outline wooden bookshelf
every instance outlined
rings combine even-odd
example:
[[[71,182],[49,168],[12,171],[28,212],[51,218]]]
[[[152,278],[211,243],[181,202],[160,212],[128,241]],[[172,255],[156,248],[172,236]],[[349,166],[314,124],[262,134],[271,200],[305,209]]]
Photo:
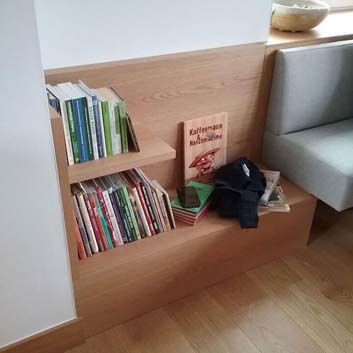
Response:
[[[136,124],[137,136],[140,148],[140,152],[134,152],[134,151],[83,163],[76,164],[68,167],[68,175],[70,184],[119,172],[135,168],[153,164],[176,158],[176,151],[164,141],[160,138],[152,135],[149,130],[143,127],[139,124]]]
[[[80,282],[78,293],[78,305],[80,312],[86,319],[86,332],[89,336],[161,306],[211,284],[254,267],[288,252],[303,247],[307,242],[316,200],[298,187],[282,178],[281,183],[287,196],[291,209],[291,213],[274,213],[264,212],[259,215],[259,227],[255,229],[241,229],[239,223],[233,219],[222,219],[214,212],[208,212],[197,225],[192,226],[177,221],[177,229],[172,231],[143,239],[93,256],[79,262]]]
[[[316,201],[313,197],[289,182],[283,181],[284,190],[291,206],[291,213],[261,213],[258,229],[242,230],[236,220],[222,219],[210,211],[195,227],[178,222],[176,230],[143,239],[93,256],[85,260],[78,261],[75,233],[73,229],[70,184],[80,181],[136,167],[143,167],[148,176],[161,182],[164,187],[174,189],[182,183],[183,157],[182,144],[182,121],[223,111],[229,112],[227,157],[231,161],[242,155],[251,155],[257,129],[263,129],[255,120],[258,95],[265,49],[262,43],[160,57],[55,70],[46,72],[46,82],[53,84],[81,79],[92,87],[112,86],[124,96],[128,110],[137,126],[137,133],[141,148],[140,154],[133,152],[67,167],[67,163],[61,117],[51,110],[52,127],[69,250],[77,314],[82,321],[86,338],[134,317],[162,306],[209,285],[306,245],[308,239]],[[155,134],[150,134],[144,127],[150,128]]]

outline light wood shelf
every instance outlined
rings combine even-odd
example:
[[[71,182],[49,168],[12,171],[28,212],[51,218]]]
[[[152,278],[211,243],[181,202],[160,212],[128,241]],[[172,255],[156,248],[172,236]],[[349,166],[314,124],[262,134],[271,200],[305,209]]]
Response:
[[[258,229],[241,229],[238,221],[234,219],[222,219],[214,212],[208,212],[197,225],[191,226],[177,221],[177,229],[137,241],[94,256],[79,262],[80,284],[78,288],[78,307],[81,314],[87,319],[86,334],[90,336],[110,327],[157,308],[197,290],[276,258],[296,249],[304,247],[307,242],[316,201],[316,199],[285,179],[281,181],[291,208],[291,213],[276,213],[264,212],[260,214]]]
[[[161,233],[155,236],[149,237],[103,252],[94,255],[86,259],[79,261],[79,270],[81,278],[93,275],[94,276],[111,271],[129,262],[133,264],[148,256],[153,256],[154,253],[163,252],[167,252],[172,248],[182,245],[187,242],[191,242],[215,232],[231,230],[234,232],[238,232],[241,237],[246,231],[241,229],[238,221],[234,219],[227,219],[221,218],[214,212],[208,212],[200,221],[197,225],[191,226],[177,220],[177,229],[167,232]],[[314,198],[293,184],[282,178],[280,183],[283,187],[290,206],[313,199]],[[261,212],[259,215],[260,220],[259,225],[260,227],[262,217],[270,212]],[[288,214],[276,213],[279,219]],[[171,195],[176,194],[173,190],[168,193]]]
[[[141,147],[141,153],[131,153],[67,167],[65,144],[61,117],[52,120],[53,134],[69,250],[77,314],[84,326],[84,336],[88,337],[134,317],[155,309],[232,275],[283,255],[307,244],[316,199],[290,183],[283,182],[284,189],[293,210],[289,214],[267,213],[260,215],[259,228],[241,230],[237,221],[232,219],[221,219],[214,213],[210,212],[194,227],[179,222],[175,230],[128,244],[94,256],[85,260],[78,261],[75,233],[73,227],[70,185],[75,182],[150,164],[166,161],[155,166],[146,167],[146,173],[170,188],[180,185],[182,178],[182,121],[221,111],[229,111],[227,156],[230,162],[241,155],[250,155],[253,160],[259,159],[260,153],[252,153],[253,146],[261,146],[261,138],[253,138],[263,133],[263,126],[257,122],[256,110],[266,44],[254,44],[160,57],[151,59],[120,62],[46,71],[46,82],[53,84],[68,81],[75,82],[80,79],[92,87],[112,86],[124,96],[128,110],[134,118]],[[154,130],[156,137],[143,128],[147,126]]]
[[[176,151],[164,141],[158,137],[152,136],[143,135],[145,136],[138,139],[140,147],[140,152],[130,152],[83,163],[76,164],[68,167],[68,175],[70,184],[119,172],[135,168],[141,167],[176,158]]]
[[[83,181],[127,170],[157,163],[176,158],[176,151],[162,139],[154,135],[146,128],[139,124],[134,124],[140,148],[140,152],[133,151],[82,163],[67,166],[69,183],[72,184]],[[61,123],[61,117],[50,107],[51,114],[51,118],[54,123]],[[60,127],[59,125],[57,134],[60,134],[61,125]]]

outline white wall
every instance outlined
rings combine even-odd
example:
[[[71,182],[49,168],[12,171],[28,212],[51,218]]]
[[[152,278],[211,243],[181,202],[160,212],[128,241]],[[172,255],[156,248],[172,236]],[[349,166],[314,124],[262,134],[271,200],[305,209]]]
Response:
[[[172,1],[164,0],[58,0],[36,0],[36,8],[43,65],[46,69],[50,68],[70,66],[149,56],[263,41],[267,41],[272,0],[176,0]]]
[[[46,100],[33,4],[32,0],[1,0],[0,5],[0,149],[0,306],[0,347],[4,346],[75,317],[71,283],[61,207],[59,196],[48,110]]]

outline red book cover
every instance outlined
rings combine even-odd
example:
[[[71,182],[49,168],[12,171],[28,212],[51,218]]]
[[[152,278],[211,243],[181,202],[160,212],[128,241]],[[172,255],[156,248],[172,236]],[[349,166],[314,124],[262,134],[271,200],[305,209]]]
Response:
[[[95,215],[93,209],[92,209],[89,195],[85,194],[83,195],[86,206],[88,213],[92,226],[96,239],[98,246],[100,251],[104,251],[104,244],[103,244],[101,235],[97,224]]]
[[[114,235],[114,230],[108,211],[107,206],[106,206],[102,192],[102,190],[99,186],[97,187],[96,188],[97,192],[97,196],[102,209],[105,220],[106,220],[112,242],[114,247],[120,246],[119,245],[116,238],[112,235]]]
[[[87,257],[82,239],[81,235],[76,218],[76,217],[73,211],[73,217],[74,225],[76,236],[77,243],[78,255],[80,259],[86,259]]]
[[[108,250],[109,248],[107,241],[105,237],[103,228],[100,220],[93,197],[90,195],[89,194],[89,199],[94,215],[98,230],[99,230],[100,237],[103,244],[105,250]]]
[[[152,235],[154,235],[156,234],[152,223],[144,197],[139,183],[134,176],[129,170],[128,173],[128,174],[133,183],[136,188],[142,207],[148,224],[150,230]]]

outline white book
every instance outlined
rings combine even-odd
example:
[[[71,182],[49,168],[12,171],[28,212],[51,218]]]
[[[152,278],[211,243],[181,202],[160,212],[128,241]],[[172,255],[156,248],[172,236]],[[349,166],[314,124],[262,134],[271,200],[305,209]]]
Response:
[[[46,85],[48,91],[53,95],[59,100],[60,107],[62,120],[63,122],[63,126],[65,141],[68,163],[69,165],[73,165],[74,161],[72,145],[68,120],[67,112],[66,108],[65,99],[66,98],[63,92],[56,87],[49,84]]]
[[[117,134],[116,125],[115,106],[116,104],[113,102],[109,100],[108,99],[109,109],[110,127],[112,139],[112,145],[113,155],[115,155],[121,153],[121,145],[119,149],[120,142],[119,144],[120,141],[118,140],[120,135]]]
[[[94,160],[100,159],[99,158],[97,137],[95,120],[94,115],[93,101],[91,96],[77,84],[73,85],[73,86],[79,94],[83,95],[86,98],[87,104],[89,121],[91,134],[92,142],[93,156]]]
[[[136,202],[137,208],[140,215],[140,217],[142,221],[145,232],[147,236],[151,236],[152,235],[146,218],[141,202],[139,198],[138,193],[136,188],[132,188],[132,192],[135,200]]]
[[[175,229],[176,227],[176,226],[173,213],[168,192],[164,189],[158,181],[154,180],[155,185],[158,187],[164,196],[165,200],[166,209],[169,216],[169,218],[168,216],[169,222],[172,228]]]
[[[121,246],[124,245],[121,234],[115,215],[111,201],[109,196],[109,192],[106,190],[102,191],[102,192],[105,203],[107,207],[108,214],[112,224],[113,228],[113,236],[116,241],[120,247]]]
[[[84,222],[88,236],[92,251],[95,253],[99,253],[99,250],[91,222],[89,216],[85,203],[84,198],[82,194],[78,194],[77,197]]]

